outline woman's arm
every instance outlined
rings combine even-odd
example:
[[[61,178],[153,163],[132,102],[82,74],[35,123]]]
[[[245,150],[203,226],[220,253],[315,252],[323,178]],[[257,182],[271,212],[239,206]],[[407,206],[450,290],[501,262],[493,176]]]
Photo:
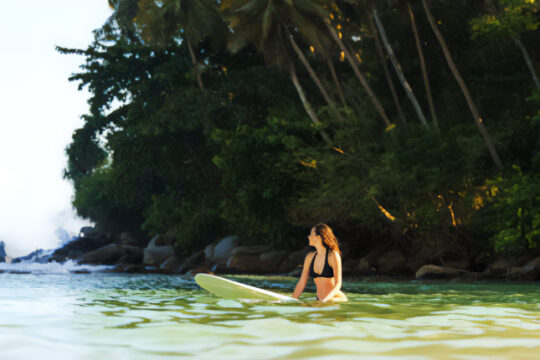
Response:
[[[331,291],[321,300],[323,303],[331,299],[340,291],[342,284],[342,268],[341,257],[337,251],[333,251],[330,255],[329,262],[330,265],[333,265],[334,279],[335,284]]]
[[[309,277],[309,272],[310,264],[313,258],[314,252],[311,252],[306,255],[304,262],[302,273],[293,293],[292,297],[298,299],[304,290],[306,284]]]

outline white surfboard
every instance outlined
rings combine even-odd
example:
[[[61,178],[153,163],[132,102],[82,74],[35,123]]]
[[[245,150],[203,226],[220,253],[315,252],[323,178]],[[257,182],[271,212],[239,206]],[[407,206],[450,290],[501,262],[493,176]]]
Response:
[[[270,291],[251,286],[227,279],[218,276],[202,273],[200,273],[195,276],[196,283],[202,288],[213,294],[224,298],[235,299],[252,299],[274,301],[292,301],[299,302],[297,299]]]

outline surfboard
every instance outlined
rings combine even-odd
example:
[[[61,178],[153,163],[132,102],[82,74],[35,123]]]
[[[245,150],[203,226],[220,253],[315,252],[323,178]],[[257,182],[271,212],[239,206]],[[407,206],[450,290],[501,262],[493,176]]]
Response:
[[[232,299],[248,299],[274,301],[292,301],[296,302],[300,301],[294,298],[270,291],[251,286],[221,277],[204,273],[200,273],[195,276],[195,281],[200,287],[217,296]]]

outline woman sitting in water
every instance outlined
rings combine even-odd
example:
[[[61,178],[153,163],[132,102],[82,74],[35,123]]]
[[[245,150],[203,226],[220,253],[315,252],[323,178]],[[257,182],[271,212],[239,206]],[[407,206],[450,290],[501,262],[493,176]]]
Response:
[[[302,273],[292,296],[298,299],[304,289],[310,275],[314,280],[317,290],[317,299],[323,302],[331,301],[334,302],[340,302],[347,301],[347,298],[341,290],[342,280],[342,272],[341,253],[339,249],[337,240],[329,226],[322,223],[316,225],[312,228],[309,237],[309,245],[315,247],[316,251],[308,253],[305,259]]]

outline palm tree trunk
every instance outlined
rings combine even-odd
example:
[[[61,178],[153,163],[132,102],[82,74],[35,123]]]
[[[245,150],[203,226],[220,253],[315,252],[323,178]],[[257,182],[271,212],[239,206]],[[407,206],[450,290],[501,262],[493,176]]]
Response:
[[[515,44],[522,52],[525,61],[535,84],[539,93],[540,93],[540,82],[538,78],[532,62],[528,52],[524,45],[519,37],[520,36],[512,36],[512,38]]]
[[[204,91],[204,85],[202,79],[200,70],[199,65],[196,58],[191,42],[188,37],[185,37],[188,48],[190,53],[191,59],[199,88]]]
[[[328,57],[326,61],[330,71],[333,80],[337,90],[340,100],[341,101],[343,106],[347,106],[347,104],[341,85],[339,81],[336,73],[335,68],[332,62]]]
[[[319,119],[307,99],[304,91],[299,81],[293,63],[289,67],[291,79],[297,91],[303,105],[307,113],[315,125],[319,125],[321,123]],[[320,133],[323,139],[329,147],[333,147],[333,144],[328,134],[324,130],[320,129]]]
[[[291,34],[289,34],[289,39],[294,50],[305,67],[313,81],[314,81],[320,92],[334,114],[339,120],[343,122],[345,121],[339,112],[334,101],[331,99],[323,85],[311,66],[305,56],[301,50],[298,46]]]
[[[407,81],[400,65],[387,38],[385,30],[381,21],[378,15],[376,8],[374,7],[372,10],[375,22],[379,30],[380,35],[383,43],[387,51],[389,57],[392,63],[400,81],[416,112],[419,119],[422,124],[428,126],[427,121],[410,85]]]
[[[412,29],[414,36],[421,67],[424,83],[428,104],[433,123],[438,127],[438,122],[435,109],[431,90],[426,66],[422,48],[414,16],[410,2],[408,2],[408,10]]]
[[[380,42],[379,35],[377,30],[374,24],[372,15],[368,14],[369,23],[373,37],[376,47],[377,53],[380,59],[391,94],[399,116],[402,122],[405,123],[406,121],[403,111],[398,98],[397,93],[392,80],[386,61],[382,46]]]
[[[446,60],[463,93],[475,122],[477,125],[492,158],[496,166],[499,170],[502,170],[503,166],[493,142],[492,138],[485,127],[471,96],[469,91],[462,77],[454,63],[446,43],[435,22],[427,4],[426,0],[422,0],[423,6],[425,10],[429,23],[439,42],[443,51]]]
[[[385,111],[377,97],[369,85],[366,78],[360,71],[356,65],[354,60],[350,53],[345,46],[334,29],[332,27],[329,21],[327,19],[326,24],[331,36],[345,55],[356,76],[366,91],[377,111],[383,120],[386,126],[388,127],[392,125]]]

